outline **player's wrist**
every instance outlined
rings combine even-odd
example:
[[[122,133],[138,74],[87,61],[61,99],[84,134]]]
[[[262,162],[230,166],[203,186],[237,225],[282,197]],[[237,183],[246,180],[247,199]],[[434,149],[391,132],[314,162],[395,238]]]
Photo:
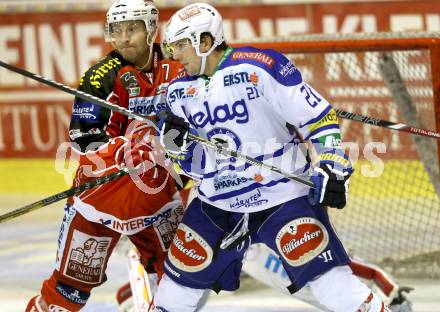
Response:
[[[313,168],[320,167],[327,167],[328,164],[335,173],[341,172],[341,175],[351,175],[353,172],[352,164],[345,152],[340,148],[322,148],[316,158],[316,162]]]

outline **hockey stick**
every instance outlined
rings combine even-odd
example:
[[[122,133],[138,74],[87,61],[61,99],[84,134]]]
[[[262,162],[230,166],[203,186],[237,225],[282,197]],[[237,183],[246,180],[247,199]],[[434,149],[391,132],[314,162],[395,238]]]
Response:
[[[148,119],[143,116],[138,114],[117,105],[112,104],[104,100],[94,96],[82,91],[80,91],[70,87],[36,74],[30,72],[12,65],[6,63],[0,60],[0,66],[4,67],[11,71],[32,79],[49,86],[78,97],[86,101],[89,101],[106,108],[126,115],[131,118],[135,119],[139,121],[144,121]]]
[[[396,130],[405,132],[417,135],[440,139],[440,133],[435,131],[425,129],[412,126],[402,123],[396,123],[367,116],[355,113],[349,112],[344,111],[336,108],[336,113],[338,117],[345,119],[356,121],[363,123],[368,124],[375,126],[387,128],[392,130]]]
[[[120,239],[114,250],[117,253],[126,257],[128,261],[129,282],[120,287],[117,292],[117,301],[119,306],[119,310],[124,311],[147,312],[157,289],[158,279],[156,274],[148,273],[140,261],[140,254],[137,248],[129,241],[128,237],[124,235]]]
[[[148,312],[151,304],[153,300],[154,294],[157,288],[157,279],[154,278],[152,274],[147,273],[140,261],[140,255],[136,248],[132,247],[128,253],[129,263],[129,277],[135,309],[136,312]]]
[[[39,75],[30,72],[4,62],[0,61],[0,66],[29,78],[33,79],[47,85],[81,98],[84,100],[92,102],[109,109],[123,114],[131,118],[141,121],[148,120],[143,116],[129,110],[113,104],[99,98],[54,81]],[[401,123],[396,123],[359,114],[336,109],[337,116],[346,119],[356,121],[375,126],[388,128],[388,129],[401,131],[417,135],[430,137],[440,139],[440,133],[435,131],[416,127]],[[201,143],[207,141],[190,133],[189,138],[201,144],[205,145],[207,144]],[[212,145],[217,149],[216,144]]]
[[[151,122],[156,127],[157,127],[156,123],[152,120],[142,115],[133,112],[127,109],[86,93],[64,85],[44,77],[6,63],[0,61],[0,66],[4,67],[12,71],[50,86],[78,97],[86,101],[89,101],[98,105],[125,115],[138,121]],[[314,184],[310,181],[292,174],[277,167],[268,165],[251,157],[242,154],[222,146],[217,145],[211,142],[210,141],[194,135],[190,133],[188,136],[189,139],[215,151],[220,154],[229,157],[234,157],[242,160],[252,165],[259,166],[280,174],[292,180],[294,180],[310,187],[314,187]]]
[[[81,193],[84,191],[106,183],[112,181],[121,177],[128,173],[128,169],[124,169],[119,171],[111,173],[105,176],[97,178],[93,180],[80,185],[79,186],[56,194],[20,208],[14,210],[6,214],[0,215],[0,223],[1,223],[32,211],[43,207],[67,198]]]

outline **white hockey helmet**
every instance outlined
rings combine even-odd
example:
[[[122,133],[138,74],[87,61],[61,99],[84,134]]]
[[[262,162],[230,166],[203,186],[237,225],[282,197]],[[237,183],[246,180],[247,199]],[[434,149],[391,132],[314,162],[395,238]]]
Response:
[[[135,21],[140,20],[144,22],[147,31],[151,36],[149,44],[153,43],[158,27],[158,21],[159,17],[158,10],[153,1],[145,0],[116,0],[109,9],[106,15],[105,38],[106,42],[111,42],[111,33],[110,35],[111,27],[110,29],[111,23],[127,21]]]
[[[182,39],[189,38],[196,52],[199,56],[207,56],[219,45],[224,41],[224,34],[222,24],[222,17],[216,9],[210,5],[205,3],[196,3],[187,6],[181,9],[174,14],[169,21],[165,31],[165,44],[170,44]],[[209,33],[214,37],[214,43],[210,50],[205,53],[201,53],[199,48],[200,44],[201,34],[206,32]]]

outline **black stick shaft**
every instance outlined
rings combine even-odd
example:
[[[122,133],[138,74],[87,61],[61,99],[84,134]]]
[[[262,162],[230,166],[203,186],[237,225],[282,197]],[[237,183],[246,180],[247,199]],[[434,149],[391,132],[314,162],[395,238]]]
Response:
[[[44,84],[60,90],[78,97],[86,101],[89,101],[106,108],[120,113],[139,121],[144,121],[148,119],[141,115],[140,115],[118,105],[113,104],[97,97],[62,84],[39,75],[30,72],[12,65],[8,64],[4,62],[0,61],[0,66],[19,74],[37,81]]]
[[[93,180],[80,185],[79,186],[53,195],[33,203],[14,210],[5,214],[0,215],[0,223],[2,223],[9,220],[51,204],[67,198],[71,196],[78,195],[84,191],[117,179],[125,175],[128,172],[124,170],[119,170],[121,171],[114,172],[102,177],[97,178]]]
[[[336,109],[337,116],[341,118],[356,121],[375,126],[382,127],[393,130],[401,131],[417,135],[429,137],[437,139],[440,139],[440,133],[435,131],[430,130],[411,126],[401,123],[396,123],[389,121],[375,118],[359,114]]]

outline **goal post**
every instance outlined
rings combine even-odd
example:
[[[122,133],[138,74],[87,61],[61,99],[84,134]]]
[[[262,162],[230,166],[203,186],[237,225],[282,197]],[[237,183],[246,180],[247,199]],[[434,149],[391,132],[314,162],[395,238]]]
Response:
[[[332,220],[347,248],[366,260],[385,265],[397,275],[410,276],[440,276],[440,186],[439,165],[440,140],[423,137],[348,120],[340,119],[343,140],[349,148],[350,156],[354,156],[355,168],[347,207],[341,211],[331,209]],[[440,132],[440,34],[430,33],[358,33],[354,34],[319,34],[280,38],[262,39],[232,43],[234,47],[250,45],[258,48],[278,50],[288,56],[300,70],[305,81],[309,83],[337,109],[433,130]]]

